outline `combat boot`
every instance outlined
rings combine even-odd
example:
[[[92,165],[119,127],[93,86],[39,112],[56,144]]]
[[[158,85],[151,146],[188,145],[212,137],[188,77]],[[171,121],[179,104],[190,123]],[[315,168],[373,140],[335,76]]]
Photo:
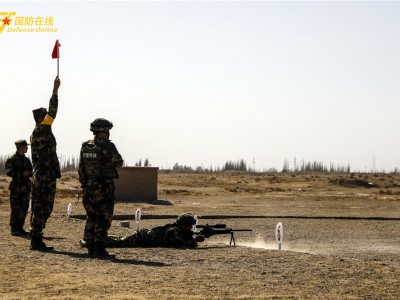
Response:
[[[21,229],[13,230],[12,228],[11,233],[11,235],[14,236],[26,236],[30,233],[26,232],[23,228]]]
[[[115,254],[112,254],[108,253],[103,242],[95,242],[95,247],[94,251],[93,258],[107,260],[111,260],[115,258]]]
[[[38,235],[32,235],[31,241],[30,250],[45,251],[53,251],[54,249],[54,247],[47,246],[42,240],[42,234]]]
[[[95,245],[94,240],[80,240],[80,246],[83,248],[87,248],[88,252],[88,256],[91,258],[93,258],[95,250]]]

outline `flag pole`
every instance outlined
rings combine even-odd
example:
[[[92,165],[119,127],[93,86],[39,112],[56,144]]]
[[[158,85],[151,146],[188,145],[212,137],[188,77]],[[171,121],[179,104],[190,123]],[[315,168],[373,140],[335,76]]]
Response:
[[[53,49],[52,56],[53,59],[57,58],[57,75],[59,78],[59,59],[60,55],[59,50],[59,46],[62,46],[59,44],[59,40],[56,40],[56,41],[55,45]]]

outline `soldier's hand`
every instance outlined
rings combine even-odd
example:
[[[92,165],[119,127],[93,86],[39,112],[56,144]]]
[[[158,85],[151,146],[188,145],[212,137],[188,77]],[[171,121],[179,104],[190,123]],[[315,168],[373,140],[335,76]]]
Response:
[[[57,76],[54,81],[53,94],[53,95],[57,95],[58,94],[58,90],[61,84],[61,82],[58,76]]]
[[[195,237],[196,242],[203,242],[205,239],[206,238],[202,235],[199,235]]]

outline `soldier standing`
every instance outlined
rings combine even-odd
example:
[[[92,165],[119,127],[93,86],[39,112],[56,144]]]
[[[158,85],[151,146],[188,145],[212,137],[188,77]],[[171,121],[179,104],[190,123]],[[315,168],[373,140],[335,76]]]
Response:
[[[7,159],[5,166],[7,176],[13,177],[9,187],[10,193],[10,202],[11,210],[10,219],[11,235],[16,236],[26,236],[28,233],[23,228],[28,210],[30,197],[31,185],[30,177],[32,177],[32,165],[30,160],[25,155],[28,149],[28,143],[24,140],[19,140],[15,142],[16,148],[16,153]]]
[[[114,208],[115,191],[114,184],[114,179],[118,177],[118,171],[115,169],[123,166],[123,160],[116,147],[109,139],[110,134],[109,131],[114,125],[106,119],[99,118],[90,123],[90,129],[94,135],[94,139],[84,142],[80,151],[79,177],[83,190],[83,204],[87,214],[87,218],[83,238],[87,244],[89,257],[104,259],[111,259],[115,257],[107,252],[105,248],[105,243],[107,239],[107,232],[111,225]]]
[[[57,143],[52,131],[52,125],[57,114],[58,106],[58,90],[61,83],[57,75],[54,82],[53,93],[49,105],[49,111],[45,108],[33,109],[33,113],[36,125],[31,136],[31,143],[32,161],[34,169],[34,173],[32,185],[32,204],[31,227],[31,237],[32,237],[30,249],[32,250],[49,251],[53,250],[53,247],[49,247],[42,241],[43,233],[46,223],[52,212],[53,208],[56,189],[56,178],[61,178],[60,167],[56,151]]]

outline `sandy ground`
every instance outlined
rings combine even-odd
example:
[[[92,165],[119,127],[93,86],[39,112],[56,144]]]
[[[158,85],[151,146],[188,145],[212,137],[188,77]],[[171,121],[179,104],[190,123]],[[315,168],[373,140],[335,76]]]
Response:
[[[142,210],[141,227],[147,228],[173,221],[173,217],[183,212],[191,212],[200,216],[200,224],[224,223],[233,228],[252,228],[252,232],[236,233],[237,247],[229,246],[229,236],[214,236],[207,240],[197,249],[182,250],[161,248],[147,249],[112,249],[118,258],[113,261],[90,260],[78,244],[83,232],[84,220],[65,218],[68,203],[72,202],[74,215],[84,215],[82,204],[76,202],[78,184],[75,172],[65,174],[59,182],[54,211],[45,230],[46,242],[56,248],[51,254],[29,250],[29,239],[11,236],[9,226],[8,177],[0,177],[0,253],[1,262],[0,299],[400,299],[400,175],[384,174],[257,174],[239,173],[211,174],[159,173],[159,199],[171,201],[172,205],[159,205],[144,203],[116,203],[116,219],[121,215],[132,215],[139,206]],[[278,251],[274,233],[277,222],[282,222],[284,229],[283,251]],[[338,184],[338,179],[353,180],[366,180],[375,184],[374,188]],[[120,220],[114,220],[110,233],[123,235],[131,233],[133,229],[120,228]],[[161,215],[172,217],[168,219],[153,219]],[[137,225],[131,220],[132,227]]]

